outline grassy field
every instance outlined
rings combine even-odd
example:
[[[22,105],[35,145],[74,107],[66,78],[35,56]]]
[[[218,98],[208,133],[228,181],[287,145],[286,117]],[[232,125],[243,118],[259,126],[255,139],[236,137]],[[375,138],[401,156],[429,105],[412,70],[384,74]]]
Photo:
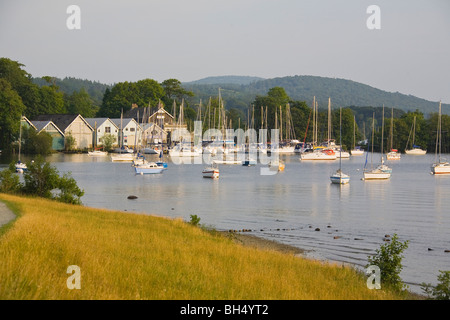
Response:
[[[0,194],[0,198],[21,215],[0,237],[0,299],[190,299],[194,300],[237,299],[277,300],[300,299],[400,299],[403,297],[382,290],[370,290],[366,288],[365,277],[350,268],[318,262],[279,252],[242,246],[219,234],[212,234],[178,219],[94,209],[35,198],[26,198]],[[81,289],[68,289],[67,282],[69,276],[66,269],[71,265],[79,266],[81,276]]]

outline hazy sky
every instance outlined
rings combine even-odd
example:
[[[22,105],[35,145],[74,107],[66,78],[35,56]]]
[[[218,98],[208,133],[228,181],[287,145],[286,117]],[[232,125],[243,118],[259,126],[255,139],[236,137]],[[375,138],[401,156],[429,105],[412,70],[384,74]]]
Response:
[[[7,57],[25,65],[25,69],[35,77],[47,75],[63,78],[67,76],[110,83],[151,78],[160,82],[169,78],[190,81],[210,76],[229,75],[245,75],[269,78],[298,75],[311,75],[349,79],[388,91],[414,95],[429,100],[450,103],[450,0],[344,0],[115,0],[0,0],[0,57]],[[80,7],[80,29],[70,30],[65,23],[71,14],[65,12],[72,3]],[[372,14],[365,12],[371,4],[380,7],[380,29],[370,30],[365,23]]]

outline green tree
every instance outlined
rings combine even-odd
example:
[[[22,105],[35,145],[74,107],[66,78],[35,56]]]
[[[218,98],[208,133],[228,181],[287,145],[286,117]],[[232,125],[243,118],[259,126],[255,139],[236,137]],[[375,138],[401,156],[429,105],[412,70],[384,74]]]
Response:
[[[172,100],[176,100],[179,104],[183,100],[181,99],[194,96],[194,93],[183,88],[181,83],[179,80],[175,79],[171,78],[173,79],[168,79],[163,81],[161,84],[164,90],[164,101],[166,105],[168,105],[174,101]]]
[[[443,271],[439,270],[440,274],[438,277],[438,285],[434,287],[430,284],[422,283],[422,290],[427,294],[429,298],[439,300],[450,300],[450,271]]]
[[[275,120],[280,121],[279,112],[281,107],[282,113],[285,112],[285,107],[287,103],[291,100],[282,87],[274,87],[269,89],[266,96],[257,96],[253,102],[254,110],[254,115],[255,129],[261,128],[263,124],[261,122],[262,118],[267,119],[267,123],[268,129],[280,128],[279,124],[275,123]],[[263,111],[265,116],[260,115]]]
[[[70,114],[80,114],[85,118],[91,118],[95,117],[96,113],[97,113],[99,108],[95,106],[93,101],[89,95],[83,87],[79,91],[75,91],[70,95],[65,95],[66,110]]]
[[[72,136],[71,132],[68,132],[65,137],[65,141],[64,143],[66,152],[67,151],[71,151],[73,150],[76,143],[76,141],[75,137]]]
[[[72,178],[70,173],[65,173],[61,178],[57,169],[43,159],[39,155],[35,161],[27,163],[27,171],[24,172],[24,184],[21,190],[23,193],[56,200],[63,202],[75,204],[81,204],[80,198],[84,195],[84,191],[77,186],[76,181]]]
[[[35,114],[35,110],[38,108],[40,99],[39,94],[39,87],[31,82],[31,75],[23,69],[24,65],[16,61],[6,58],[0,58],[0,78],[5,80],[10,83],[12,90],[16,91],[21,98],[23,105],[26,106],[26,110],[22,113],[31,119]]]
[[[400,274],[403,267],[401,262],[403,258],[402,252],[407,249],[409,242],[410,241],[400,242],[396,233],[392,237],[391,241],[383,245],[378,249],[376,251],[376,255],[369,257],[367,267],[371,265],[375,265],[379,267],[381,272],[381,285],[385,284],[394,289],[401,291],[404,286],[401,280]]]
[[[164,95],[164,89],[157,81],[150,79],[146,79],[136,82],[124,82],[118,83],[111,88],[111,90],[107,89],[104,95],[102,104],[99,109],[98,116],[105,117],[118,118],[121,116],[121,112],[130,110],[133,104],[140,106],[146,106],[149,104],[155,106]]]
[[[21,188],[20,180],[18,175],[16,174],[15,173],[15,163],[13,162],[9,167],[1,171],[0,172],[0,193],[17,193]]]
[[[84,195],[84,191],[80,189],[77,185],[76,181],[72,178],[70,173],[65,173],[61,178],[60,176],[58,182],[57,187],[60,191],[54,197],[54,199],[64,203],[77,204],[81,204],[81,200],[80,198]]]
[[[108,133],[108,134],[103,135],[100,139],[100,141],[102,144],[105,151],[107,151],[111,150],[113,145],[116,141],[116,136],[113,135]]]
[[[53,86],[42,86],[39,91],[40,101],[39,103],[38,114],[61,114],[66,112],[65,105],[64,96],[62,92],[59,92],[58,87],[51,85]]]
[[[4,79],[0,79],[0,149],[4,149],[9,147],[13,139],[14,134],[19,131],[19,127],[21,116],[25,110],[25,106],[22,102],[22,100],[16,91],[12,87],[9,82]]]
[[[44,131],[39,133],[36,132],[36,130],[30,127],[31,128],[23,128],[22,139],[23,137],[23,153],[28,154],[36,154],[47,155],[52,152],[52,138],[50,134]]]
[[[24,172],[24,185],[22,189],[25,194],[34,195],[41,197],[48,198],[52,198],[53,196],[51,191],[56,188],[57,188],[58,184],[59,178],[57,170],[50,165],[50,163],[44,161],[42,157],[38,157],[35,161],[27,163],[27,171]]]

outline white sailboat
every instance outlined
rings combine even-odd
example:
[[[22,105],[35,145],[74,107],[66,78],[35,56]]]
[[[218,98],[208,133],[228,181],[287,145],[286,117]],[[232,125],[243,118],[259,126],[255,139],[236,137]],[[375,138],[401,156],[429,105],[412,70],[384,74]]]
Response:
[[[314,96],[313,105],[313,152],[302,152],[300,156],[300,160],[336,160],[337,158],[336,152],[332,148],[326,147],[317,146],[318,135],[317,132],[318,124],[317,126],[318,118],[318,112],[316,113],[317,108],[317,104]],[[330,113],[329,111],[328,132],[328,143],[330,140]],[[330,98],[329,100],[329,110],[330,108]]]
[[[122,119],[123,115],[121,112],[121,120],[120,137],[119,143],[120,145],[119,149],[119,153],[110,155],[113,162],[133,162],[134,158],[134,157],[133,153],[128,152],[122,153],[123,141],[123,132]]]
[[[21,173],[22,173],[27,170],[27,165],[20,160],[21,156],[21,152],[22,134],[22,116],[20,121],[19,136],[19,145],[18,156],[18,160],[16,164],[15,163],[16,172]]]
[[[384,107],[383,110],[383,114],[382,131],[381,164],[374,169],[373,166],[373,160],[372,162],[373,154],[374,131],[374,122],[375,112],[373,116],[372,131],[372,143],[371,164],[371,169],[366,169],[364,168],[363,176],[364,176],[363,180],[386,180],[390,178],[391,176],[392,169],[387,166],[384,164],[383,151],[383,140],[384,118]],[[365,167],[367,163],[367,153],[366,155],[366,160]]]
[[[353,147],[351,151],[350,152],[352,156],[355,155],[362,155],[364,154],[364,150],[359,147],[356,146],[356,119],[354,115],[354,132],[353,143]]]
[[[439,104],[438,126],[436,141],[435,161],[431,166],[431,173],[435,175],[440,174],[450,174],[450,163],[445,159],[441,157],[441,140],[442,136],[441,131],[442,133],[441,116],[441,101]]]
[[[409,144],[409,136],[408,139],[407,144],[405,149],[405,153],[411,155],[425,155],[427,152],[427,150],[423,150],[420,146],[415,145],[415,134],[416,120],[416,116],[414,116],[414,119],[410,133],[411,136],[411,132],[413,136],[412,139],[412,147],[411,149],[407,149]]]
[[[399,151],[398,150],[393,148],[393,107],[392,110],[391,122],[390,131],[390,152],[388,152],[386,156],[387,158],[387,160],[399,160],[401,159],[401,155]]]
[[[330,177],[331,182],[335,184],[346,184],[350,182],[350,176],[342,172],[342,157],[339,157],[339,169],[332,175]],[[342,108],[340,110],[340,144],[342,144],[342,139],[341,124],[342,118],[341,114]]]

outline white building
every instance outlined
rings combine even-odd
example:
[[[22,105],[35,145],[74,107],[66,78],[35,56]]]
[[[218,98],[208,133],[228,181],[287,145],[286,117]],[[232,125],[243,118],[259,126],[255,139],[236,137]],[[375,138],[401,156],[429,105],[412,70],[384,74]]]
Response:
[[[118,128],[118,146],[126,146],[130,148],[134,148],[141,145],[142,141],[142,129],[136,120],[133,118],[118,119],[114,118],[115,119],[110,119]],[[121,137],[120,133],[122,128],[123,135],[123,145],[121,145]]]
[[[86,118],[86,120],[89,124],[94,129],[92,137],[93,139],[93,145],[94,147],[98,146],[102,146],[101,138],[107,134],[112,134],[115,138],[115,143],[113,144],[118,144],[119,138],[119,127],[117,127],[115,123],[108,118]]]

